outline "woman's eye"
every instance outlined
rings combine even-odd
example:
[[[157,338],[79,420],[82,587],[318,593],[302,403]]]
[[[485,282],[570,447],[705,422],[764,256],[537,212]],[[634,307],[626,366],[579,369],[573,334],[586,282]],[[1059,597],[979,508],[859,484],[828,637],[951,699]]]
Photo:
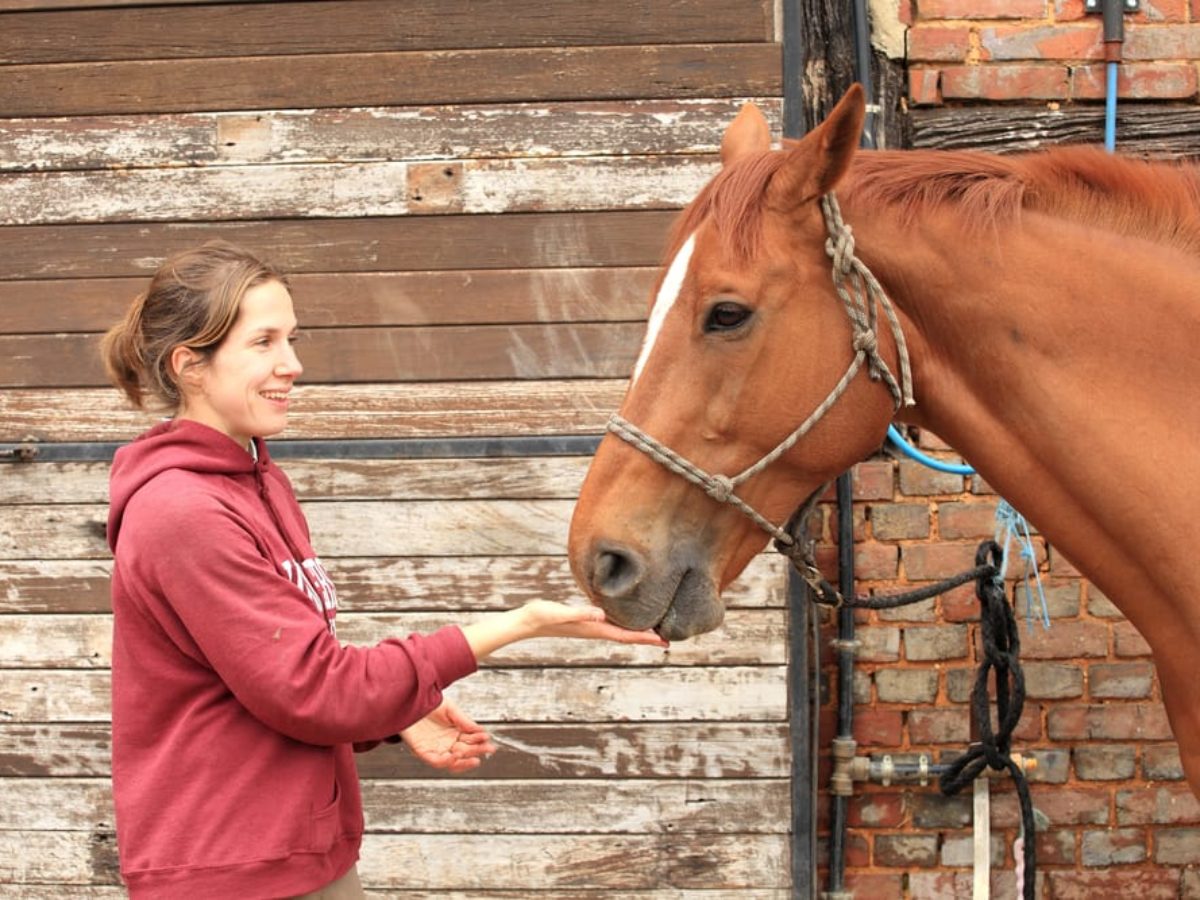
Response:
[[[734,330],[744,324],[751,317],[751,310],[739,303],[728,301],[723,301],[713,306],[710,310],[704,328],[705,332],[714,332]]]

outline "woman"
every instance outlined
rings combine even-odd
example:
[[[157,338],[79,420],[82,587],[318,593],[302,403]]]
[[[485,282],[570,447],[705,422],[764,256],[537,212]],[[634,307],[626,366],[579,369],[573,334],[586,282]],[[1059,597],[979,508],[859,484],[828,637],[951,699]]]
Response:
[[[443,698],[444,687],[476,670],[477,661],[508,643],[538,636],[573,636],[666,646],[654,633],[629,632],[605,622],[599,609],[539,601],[471,623],[364,647],[341,646],[335,636],[336,592],[310,543],[308,527],[287,478],[271,461],[263,439],[285,429],[292,386],[303,370],[293,347],[297,325],[286,281],[278,271],[241,248],[217,241],[167,260],[102,344],[108,375],[137,408],[158,405],[173,415],[118,451],[112,466],[108,540],[113,553],[113,776],[121,870],[132,897],[362,897],[356,866],[364,826],[353,751],[400,738],[430,765],[464,772],[495,750],[487,733]]]

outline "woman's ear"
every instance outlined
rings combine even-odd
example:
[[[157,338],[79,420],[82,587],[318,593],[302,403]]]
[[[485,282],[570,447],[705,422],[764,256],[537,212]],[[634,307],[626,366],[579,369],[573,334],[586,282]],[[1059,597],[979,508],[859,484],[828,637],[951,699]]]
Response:
[[[198,368],[204,361],[202,355],[188,347],[181,345],[175,347],[171,352],[169,359],[170,370],[181,390],[189,386],[194,386],[199,373]]]

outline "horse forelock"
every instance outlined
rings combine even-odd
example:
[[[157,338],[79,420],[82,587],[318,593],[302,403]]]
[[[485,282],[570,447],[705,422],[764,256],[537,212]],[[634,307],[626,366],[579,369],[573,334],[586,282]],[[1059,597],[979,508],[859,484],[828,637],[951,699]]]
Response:
[[[673,259],[683,244],[706,220],[710,220],[730,251],[740,260],[752,258],[756,254],[761,236],[765,194],[768,183],[784,162],[785,154],[778,151],[765,151],[746,156],[723,167],[684,210],[674,225],[668,243],[667,260]]]
[[[1161,240],[1200,253],[1200,170],[1190,164],[1164,161],[1153,162],[1110,154],[1093,147],[1075,146],[1004,156],[972,151],[871,151],[858,154],[849,181],[837,190],[846,202],[865,207],[890,207],[908,225],[923,213],[950,209],[961,215],[968,227],[979,229],[1017,221],[1022,210],[1031,210],[1093,226],[1106,227],[1124,234]]]

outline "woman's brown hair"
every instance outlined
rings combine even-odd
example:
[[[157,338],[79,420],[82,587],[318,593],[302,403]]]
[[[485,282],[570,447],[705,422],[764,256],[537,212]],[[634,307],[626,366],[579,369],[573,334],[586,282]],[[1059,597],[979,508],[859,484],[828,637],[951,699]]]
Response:
[[[106,333],[101,344],[101,355],[110,380],[139,410],[150,405],[176,411],[182,400],[178,376],[171,368],[171,354],[176,347],[183,346],[193,350],[204,362],[212,357],[236,321],[242,299],[248,290],[268,281],[288,282],[279,270],[250,251],[224,241],[212,241],[169,257],[155,272],[146,290],[134,298],[123,319]]]

